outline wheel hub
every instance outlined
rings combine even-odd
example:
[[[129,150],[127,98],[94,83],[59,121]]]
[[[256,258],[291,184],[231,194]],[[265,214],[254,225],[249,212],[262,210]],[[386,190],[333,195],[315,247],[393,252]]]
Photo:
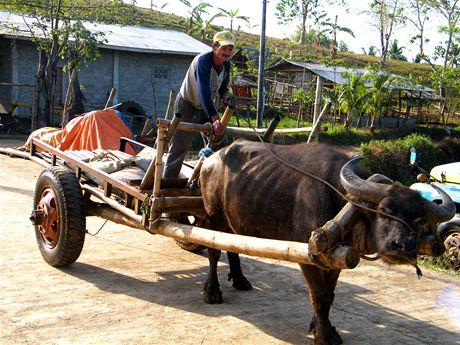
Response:
[[[43,192],[35,210],[33,210],[30,218],[33,224],[38,227],[38,229],[45,243],[52,248],[57,245],[60,233],[60,227],[59,225],[60,213],[58,201],[56,196],[52,189],[48,188],[42,191]]]

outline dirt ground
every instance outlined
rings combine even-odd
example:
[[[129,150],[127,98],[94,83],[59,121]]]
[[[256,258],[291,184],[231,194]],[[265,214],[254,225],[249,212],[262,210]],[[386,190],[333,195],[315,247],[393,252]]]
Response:
[[[199,255],[183,251],[170,239],[108,222],[104,227],[104,220],[88,216],[87,229],[91,234],[101,230],[96,236],[87,235],[82,255],[76,263],[65,269],[56,269],[47,265],[42,259],[37,247],[33,227],[29,220],[35,183],[42,167],[32,161],[8,157],[0,153],[0,215],[1,219],[0,242],[0,344],[7,344],[271,344],[312,344],[312,338],[307,333],[312,313],[303,279],[296,264],[244,256],[242,260],[244,272],[255,288],[248,292],[237,292],[225,278],[228,272],[226,256],[222,256],[219,271],[224,300],[222,305],[205,305],[201,293],[207,272],[207,253]],[[460,279],[423,268],[424,277],[418,280],[413,267],[388,267],[380,263],[361,262],[357,269],[342,271],[336,291],[336,299],[331,312],[331,319],[346,344],[380,345],[409,344],[460,344]],[[0,140],[0,147],[17,146],[20,142]]]

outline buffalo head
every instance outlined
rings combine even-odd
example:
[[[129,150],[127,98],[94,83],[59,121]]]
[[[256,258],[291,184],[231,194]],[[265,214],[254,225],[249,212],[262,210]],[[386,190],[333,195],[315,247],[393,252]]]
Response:
[[[435,228],[435,224],[451,219],[455,213],[455,205],[448,195],[441,190],[437,189],[442,198],[442,203],[438,205],[423,198],[419,193],[404,186],[389,184],[387,180],[383,183],[362,179],[354,172],[359,158],[350,161],[342,167],[340,178],[344,189],[358,200],[364,202],[372,208],[373,212],[364,211],[369,215],[370,224],[366,230],[367,234],[367,247],[381,257],[383,261],[389,264],[416,264],[417,250],[420,245],[422,236],[426,233],[426,229]]]

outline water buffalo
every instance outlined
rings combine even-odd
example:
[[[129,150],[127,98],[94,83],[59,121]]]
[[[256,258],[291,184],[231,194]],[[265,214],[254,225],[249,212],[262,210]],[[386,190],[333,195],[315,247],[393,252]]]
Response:
[[[366,210],[359,210],[357,220],[347,226],[352,228],[345,240],[362,254],[377,253],[387,264],[415,264],[421,232],[428,223],[434,224],[452,217],[455,209],[452,200],[444,193],[441,206],[426,201],[416,192],[406,187],[369,181],[355,173],[355,164],[349,164],[350,158],[333,147],[323,144],[300,144],[286,146],[239,140],[215,153],[204,161],[200,176],[200,184],[209,223],[212,229],[265,238],[307,242],[312,231],[334,217],[345,204],[344,200],[333,190],[325,184],[300,172],[305,171],[316,175],[344,193],[348,192],[355,200],[381,213],[377,213]],[[329,311],[334,298],[334,291],[341,269],[322,269],[314,265],[299,264],[307,284],[314,313],[309,329],[314,333],[315,344],[342,344],[342,339],[329,320]],[[204,298],[207,303],[223,303],[217,275],[217,265],[220,255],[220,250],[209,249],[210,270],[204,289]],[[229,278],[233,280],[233,287],[239,290],[248,290],[253,288],[241,270],[239,256],[235,253],[227,253],[230,267]]]

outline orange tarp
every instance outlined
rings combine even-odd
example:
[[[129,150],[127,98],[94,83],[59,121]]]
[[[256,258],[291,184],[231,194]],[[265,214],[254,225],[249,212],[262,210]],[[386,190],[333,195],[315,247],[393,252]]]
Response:
[[[132,138],[132,133],[124,123],[114,110],[110,109],[108,110],[95,110],[73,119],[61,130],[53,130],[49,128],[42,128],[32,133],[29,138],[33,137],[41,140],[63,151],[68,150],[87,150],[92,151],[98,149],[119,149],[120,137]],[[137,153],[130,145],[126,145],[126,153],[135,155]]]

